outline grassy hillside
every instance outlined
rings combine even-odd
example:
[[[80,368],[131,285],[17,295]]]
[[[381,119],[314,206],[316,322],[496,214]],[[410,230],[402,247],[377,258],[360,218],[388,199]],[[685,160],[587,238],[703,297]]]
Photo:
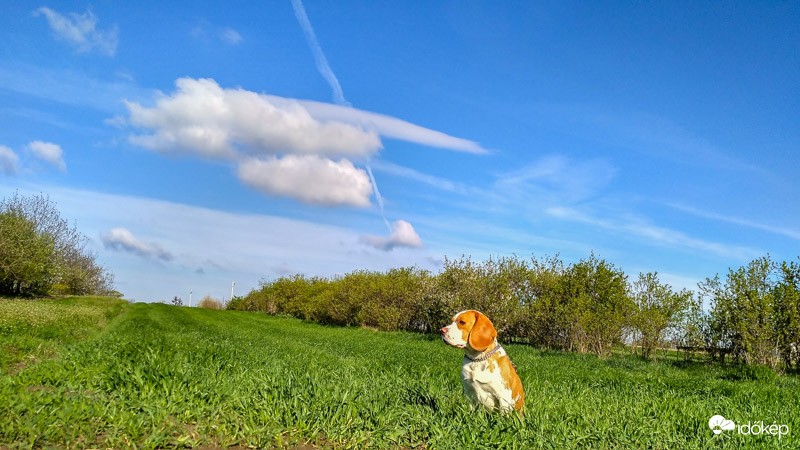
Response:
[[[74,299],[51,308],[98,310],[98,314],[78,314],[54,328],[49,335],[70,336],[62,346],[59,336],[50,340],[53,350],[32,363],[0,374],[0,447],[191,447],[222,448],[233,445],[267,448],[310,442],[318,447],[433,448],[686,448],[797,447],[800,421],[795,409],[800,402],[800,384],[795,376],[750,381],[760,374],[698,365],[681,369],[669,364],[647,364],[631,358],[600,359],[572,354],[545,353],[523,346],[506,346],[519,370],[528,394],[525,419],[473,412],[462,395],[459,375],[461,354],[438,340],[415,334],[374,332],[364,329],[326,327],[252,313],[193,309],[154,304],[121,305],[111,301]],[[729,431],[715,437],[708,428],[708,419],[717,413],[735,421],[787,424],[792,432],[786,437],[741,435]],[[19,341],[38,328],[0,325],[0,345]],[[7,304],[1,303],[0,322],[6,323]],[[23,320],[38,321],[35,311]],[[73,337],[71,329],[87,329]]]

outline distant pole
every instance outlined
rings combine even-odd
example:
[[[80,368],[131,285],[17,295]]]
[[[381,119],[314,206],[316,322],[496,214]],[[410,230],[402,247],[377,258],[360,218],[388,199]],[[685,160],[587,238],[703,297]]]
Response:
[[[233,281],[231,287],[231,293],[230,300],[234,299],[233,298],[234,292],[235,281]]]

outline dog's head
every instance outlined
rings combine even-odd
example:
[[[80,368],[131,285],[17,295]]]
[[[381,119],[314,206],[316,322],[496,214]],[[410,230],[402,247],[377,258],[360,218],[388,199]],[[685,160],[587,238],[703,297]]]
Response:
[[[481,353],[493,343],[497,335],[496,330],[489,318],[478,311],[472,310],[468,310],[456,314],[453,318],[451,324],[442,328],[440,331],[444,342],[454,347],[461,348],[467,348]]]

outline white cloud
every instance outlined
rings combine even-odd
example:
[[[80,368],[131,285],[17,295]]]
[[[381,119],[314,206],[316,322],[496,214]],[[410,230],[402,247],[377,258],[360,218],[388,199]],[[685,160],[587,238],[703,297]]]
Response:
[[[386,137],[443,149],[476,154],[485,154],[489,152],[474,141],[448,135],[442,132],[430,129],[393,117],[382,114],[356,109],[351,107],[306,100],[297,100],[315,119],[323,121],[333,120],[377,131],[381,135]]]
[[[19,157],[13,150],[6,146],[0,145],[0,173],[7,175],[14,175],[18,172],[19,168]]]
[[[190,31],[190,35],[195,39],[207,42],[212,39],[218,39],[224,43],[230,45],[239,45],[243,40],[242,35],[236,30],[230,27],[222,27],[216,26],[206,20],[202,20]]]
[[[378,133],[349,124],[333,121],[322,122],[313,118],[301,104],[292,100],[273,101],[273,97],[241,89],[223,89],[214,80],[183,78],[176,80],[177,91],[171,95],[158,98],[154,107],[148,108],[134,102],[127,102],[131,125],[151,130],[151,134],[135,135],[131,137],[132,143],[163,152],[178,151],[219,158],[234,158],[240,152],[256,155],[272,155],[280,153],[309,154],[335,156],[366,157],[380,150],[381,144]]]
[[[287,196],[309,203],[327,206],[369,206],[372,187],[368,176],[364,170],[358,169],[349,161],[345,159],[336,162],[329,159],[310,155],[288,155],[281,158],[273,157],[265,160],[251,159],[241,162],[238,171],[238,176],[246,184],[269,195]]]
[[[160,244],[143,242],[135,236],[128,229],[120,227],[116,227],[103,234],[101,237],[104,247],[115,250],[127,252],[146,258],[154,258],[166,261],[172,261],[174,257],[171,253],[161,247]]]
[[[325,205],[368,206],[374,184],[363,170],[356,169],[351,161],[365,161],[382,149],[380,134],[433,146],[476,153],[485,152],[477,144],[393,118],[348,107],[303,101],[256,93],[239,88],[222,88],[212,79],[179,78],[176,82],[176,92],[156,97],[154,106],[148,107],[136,102],[125,102],[130,114],[124,122],[143,131],[129,137],[130,143],[165,153],[180,153],[239,162],[239,178],[248,185],[270,195],[282,195],[310,203]],[[115,117],[109,124],[119,125],[121,120]]]
[[[135,102],[127,102],[131,125],[152,130],[153,134],[133,135],[132,142],[149,148],[163,151],[180,150],[194,152],[208,156],[229,157],[234,149],[258,154],[291,153],[320,154],[354,157],[369,157],[382,147],[380,136],[387,137],[439,148],[478,154],[488,152],[475,142],[455,137],[392,117],[345,106],[261,94],[239,88],[222,88],[212,79],[179,78],[176,82],[177,91],[172,94],[160,96],[152,109]]]
[[[237,45],[242,42],[243,38],[240,33],[235,30],[231,28],[225,27],[220,30],[219,35],[222,40],[227,43],[231,45]]]
[[[66,164],[63,158],[63,150],[59,145],[51,143],[39,141],[33,141],[27,145],[27,149],[33,153],[35,157],[47,163],[62,172],[66,172]]]
[[[389,236],[385,237],[370,235],[362,236],[361,242],[380,250],[389,251],[399,247],[422,248],[422,241],[410,223],[403,220],[397,220],[392,225],[392,230]]]
[[[57,37],[68,42],[79,52],[88,52],[94,50],[112,57],[116,52],[118,41],[118,30],[116,26],[106,30],[97,29],[97,17],[89,10],[83,14],[71,13],[64,15],[46,7],[41,7],[34,12],[35,16],[44,15],[51,29]]]

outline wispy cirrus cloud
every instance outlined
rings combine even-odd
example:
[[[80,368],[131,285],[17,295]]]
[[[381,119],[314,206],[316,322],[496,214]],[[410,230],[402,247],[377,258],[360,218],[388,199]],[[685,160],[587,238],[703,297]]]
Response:
[[[225,42],[231,45],[236,45],[240,44],[243,40],[242,36],[239,32],[234,29],[227,27],[225,27],[220,30],[219,35],[223,42]]]
[[[109,249],[126,252],[145,258],[152,258],[168,262],[173,260],[174,256],[157,243],[145,242],[136,237],[131,231],[126,228],[120,227],[114,227],[100,237],[104,247]]]
[[[95,51],[108,56],[114,56],[116,52],[118,43],[118,29],[116,25],[104,30],[97,27],[97,18],[90,9],[81,14],[72,12],[63,14],[47,7],[41,7],[34,11],[34,16],[44,16],[56,37],[67,42],[79,53]]]
[[[490,152],[477,142],[452,136],[445,133],[427,128],[393,117],[373,112],[365,111],[345,106],[306,100],[299,100],[300,104],[315,118],[322,121],[333,120],[358,126],[368,130],[374,130],[382,136],[432,147],[461,152],[476,154],[486,154]]]
[[[587,224],[600,228],[645,240],[651,243],[659,245],[693,250],[742,261],[760,256],[762,252],[748,247],[724,244],[696,238],[679,231],[651,224],[641,219],[630,217],[626,220],[622,221],[599,218],[570,207],[551,207],[546,210],[547,214],[554,218]]]
[[[468,187],[454,181],[424,173],[411,168],[385,161],[376,160],[372,162],[372,167],[376,170],[387,174],[401,177],[431,186],[441,190],[457,193],[466,194],[473,190]]]
[[[0,61],[0,86],[5,90],[32,97],[60,103],[71,106],[85,107],[109,113],[115,113],[125,109],[122,99],[135,100],[151,99],[155,91],[142,88],[125,79],[105,80],[92,77],[83,72],[69,69],[55,69],[8,61]]]
[[[214,25],[206,20],[202,20],[191,29],[190,34],[193,38],[203,41],[218,40],[226,44],[234,46],[240,44],[243,40],[243,36],[236,30],[230,27],[223,27]]]
[[[588,139],[661,159],[688,165],[754,173],[762,175],[768,175],[765,170],[752,162],[743,160],[732,154],[722,147],[673,121],[655,114],[637,111],[617,111],[601,110],[590,106],[542,104],[537,107],[542,122],[560,128],[568,125],[570,133],[584,136]]]
[[[698,217],[732,224],[784,236],[796,240],[800,240],[800,230],[766,224],[747,219],[720,214],[705,210],[701,210],[686,205],[674,203],[670,203],[666,206],[685,212]]]
[[[522,198],[534,198],[538,204],[569,204],[595,196],[613,180],[617,173],[617,167],[602,159],[577,160],[561,155],[550,155],[541,157],[520,168],[499,174],[494,189],[504,196],[518,200]]]

